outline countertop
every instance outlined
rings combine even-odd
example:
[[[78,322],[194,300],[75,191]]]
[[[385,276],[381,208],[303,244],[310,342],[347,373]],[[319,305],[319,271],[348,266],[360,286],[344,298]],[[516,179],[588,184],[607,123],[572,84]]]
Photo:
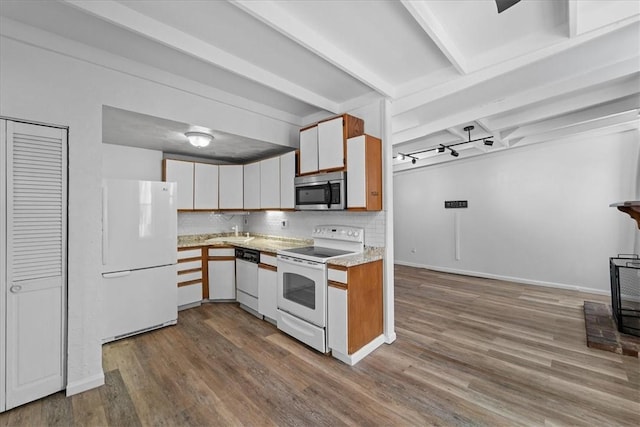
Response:
[[[263,252],[276,252],[283,249],[288,249],[313,245],[313,239],[288,238],[277,236],[265,235],[254,233],[249,235],[255,239],[245,242],[234,242],[224,241],[224,237],[234,237],[234,233],[219,233],[217,234],[210,234],[188,235],[178,236],[178,248],[229,246],[245,248],[256,250]],[[384,253],[384,247],[370,247],[366,246],[363,253],[338,258],[328,261],[328,265],[334,265],[348,267],[367,263],[383,259]],[[223,241],[215,242],[207,242],[211,239],[220,239]]]

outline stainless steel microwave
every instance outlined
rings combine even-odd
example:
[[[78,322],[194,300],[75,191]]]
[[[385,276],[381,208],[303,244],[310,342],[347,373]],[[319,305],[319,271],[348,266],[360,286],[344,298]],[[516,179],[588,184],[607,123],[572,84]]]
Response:
[[[346,207],[346,172],[333,172],[297,177],[294,179],[295,191],[295,208],[299,210],[344,210]]]

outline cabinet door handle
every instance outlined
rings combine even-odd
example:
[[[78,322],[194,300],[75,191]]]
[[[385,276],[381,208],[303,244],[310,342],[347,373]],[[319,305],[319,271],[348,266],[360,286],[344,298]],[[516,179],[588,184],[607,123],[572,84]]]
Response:
[[[22,290],[22,286],[20,285],[14,285],[10,287],[10,291],[13,293],[18,293]]]

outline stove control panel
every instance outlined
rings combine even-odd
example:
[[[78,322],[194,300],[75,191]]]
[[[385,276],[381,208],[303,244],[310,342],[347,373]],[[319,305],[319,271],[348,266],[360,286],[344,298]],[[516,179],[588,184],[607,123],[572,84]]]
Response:
[[[364,229],[362,228],[347,226],[321,225],[314,227],[312,234],[313,239],[322,239],[339,240],[355,242],[364,242]]]

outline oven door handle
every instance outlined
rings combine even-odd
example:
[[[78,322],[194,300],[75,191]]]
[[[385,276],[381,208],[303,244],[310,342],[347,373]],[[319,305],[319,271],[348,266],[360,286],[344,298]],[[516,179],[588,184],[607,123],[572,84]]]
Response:
[[[278,255],[277,258],[278,262],[294,266],[305,268],[309,268],[316,269],[320,270],[324,268],[325,264],[311,261],[294,258],[282,255]]]

